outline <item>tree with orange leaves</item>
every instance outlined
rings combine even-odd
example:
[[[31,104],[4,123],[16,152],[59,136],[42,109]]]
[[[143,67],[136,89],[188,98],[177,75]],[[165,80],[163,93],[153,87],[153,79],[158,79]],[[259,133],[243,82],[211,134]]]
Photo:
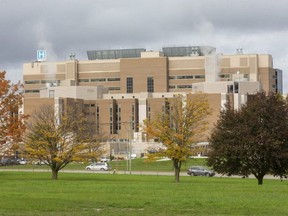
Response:
[[[208,125],[207,118],[211,113],[207,98],[205,94],[189,94],[184,97],[183,95],[178,95],[177,97],[170,99],[169,104],[164,112],[157,113],[153,119],[148,119],[145,123],[146,131],[149,138],[153,138],[162,144],[162,148],[158,149],[156,154],[153,155],[169,157],[173,163],[175,174],[175,181],[179,183],[179,180],[182,162],[186,160],[192,153],[193,146],[203,138],[203,134],[206,130]]]
[[[21,107],[23,102],[22,100],[23,96],[22,90],[22,86],[19,81],[17,84],[12,84],[11,81],[6,79],[6,71],[0,71],[0,143],[2,151],[1,154],[11,154],[15,153],[15,149],[17,149],[18,143],[21,142],[22,136],[25,130],[25,126],[24,121],[27,117],[19,111]],[[10,150],[13,149],[13,151]]]
[[[64,110],[58,109],[54,106],[43,106],[39,109],[35,110],[31,117],[27,123],[27,129],[24,140],[25,144],[25,149],[30,158],[33,159],[38,160],[49,166],[52,172],[52,180],[58,180],[58,172],[68,165],[70,163],[74,161],[84,161],[88,159],[93,159],[98,158],[105,152],[100,142],[98,142],[96,135],[92,133],[92,131],[82,110],[82,106],[71,106]]]

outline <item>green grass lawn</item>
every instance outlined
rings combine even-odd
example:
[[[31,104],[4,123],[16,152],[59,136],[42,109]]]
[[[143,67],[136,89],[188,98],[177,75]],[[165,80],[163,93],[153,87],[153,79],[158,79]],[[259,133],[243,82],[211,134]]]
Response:
[[[146,171],[165,172],[169,172],[169,171],[173,172],[173,165],[171,161],[169,160],[148,162],[147,159],[143,158],[139,158],[131,160],[131,167],[132,171]],[[18,170],[25,169],[35,169],[33,170],[42,169],[49,169],[49,167],[45,165],[34,165],[28,164],[26,165],[21,165],[2,167],[0,165],[0,169],[14,169]],[[182,166],[182,171],[186,173],[187,168],[193,165],[200,165],[205,166],[206,162],[206,158],[198,158],[192,159],[192,158],[184,162]],[[129,168],[126,160],[122,160],[120,161],[111,161],[109,164],[112,168],[120,171],[124,171],[129,170]],[[72,163],[67,165],[64,169],[65,170],[84,170],[86,166],[90,164],[91,163]]]
[[[50,173],[28,172],[3,172],[0,172],[0,188],[1,194],[0,211],[0,215],[29,215],[38,216],[47,215],[59,216],[66,215],[115,215],[150,215],[234,215],[286,215],[288,211],[287,199],[288,189],[288,181],[272,180],[265,180],[263,186],[258,186],[254,179],[226,178],[186,177],[181,177],[180,183],[174,183],[174,178],[170,176],[121,175],[86,173],[59,173],[59,180],[56,181],[50,180]]]

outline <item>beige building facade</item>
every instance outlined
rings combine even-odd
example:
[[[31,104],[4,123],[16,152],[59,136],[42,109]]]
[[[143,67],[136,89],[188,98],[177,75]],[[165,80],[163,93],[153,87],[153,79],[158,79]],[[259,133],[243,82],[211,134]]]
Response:
[[[217,54],[215,48],[196,46],[194,47],[167,47],[159,51],[147,51],[143,49],[109,50],[88,51],[88,60],[78,60],[73,57],[68,60],[60,62],[31,62],[23,65],[24,97],[24,114],[30,114],[44,104],[59,105],[67,103],[71,106],[75,103],[81,103],[91,127],[95,128],[95,133],[103,134],[103,139],[111,144],[110,152],[115,154],[128,151],[129,145],[124,144],[129,141],[133,143],[132,153],[139,154],[144,152],[149,146],[141,127],[143,121],[165,108],[168,99],[173,97],[177,94],[190,94],[207,93],[208,99],[214,114],[210,118],[210,129],[217,120],[220,111],[228,101],[237,108],[247,101],[247,95],[263,90],[267,92],[277,92],[282,93],[282,70],[274,69],[272,56],[268,54],[245,54],[239,53],[231,55]],[[204,142],[208,137],[203,137]]]

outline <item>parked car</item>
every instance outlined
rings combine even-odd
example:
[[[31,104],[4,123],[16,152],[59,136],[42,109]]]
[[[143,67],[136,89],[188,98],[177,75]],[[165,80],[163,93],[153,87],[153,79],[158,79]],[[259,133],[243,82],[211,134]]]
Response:
[[[14,165],[18,164],[16,160],[11,158],[9,158],[3,157],[5,158],[2,158],[0,162],[1,166],[7,166]]]
[[[187,171],[187,174],[193,176],[205,176],[212,177],[216,174],[213,171],[201,166],[194,166],[190,167]]]
[[[35,165],[44,165],[48,163],[47,161],[37,160],[38,161],[33,161],[32,164]]]
[[[85,168],[86,170],[101,171],[108,171],[110,168],[108,164],[103,162],[97,162],[93,163],[89,165]]]
[[[103,163],[105,163],[110,162],[110,158],[108,157],[103,156],[103,158],[102,156],[100,161]]]
[[[22,158],[17,160],[18,164],[22,165],[26,165],[27,164],[27,160]]]

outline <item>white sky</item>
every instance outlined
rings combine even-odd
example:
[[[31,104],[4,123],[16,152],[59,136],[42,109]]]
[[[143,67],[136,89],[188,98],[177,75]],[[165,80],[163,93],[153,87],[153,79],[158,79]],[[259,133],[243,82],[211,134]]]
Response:
[[[218,53],[228,54],[236,53],[236,49],[242,47],[245,54],[272,54],[275,68],[283,69],[283,80],[284,92],[288,94],[288,78],[287,71],[288,49],[288,0],[242,0],[238,1],[230,0],[104,0],[0,0],[0,70],[6,70],[8,78],[15,82],[22,79],[22,64],[36,60],[36,49],[47,49],[48,60],[62,61],[68,58],[70,53],[76,53],[76,58],[80,60],[87,60],[86,51],[98,49],[145,48],[149,50],[160,50],[164,46],[212,46],[216,48]]]

